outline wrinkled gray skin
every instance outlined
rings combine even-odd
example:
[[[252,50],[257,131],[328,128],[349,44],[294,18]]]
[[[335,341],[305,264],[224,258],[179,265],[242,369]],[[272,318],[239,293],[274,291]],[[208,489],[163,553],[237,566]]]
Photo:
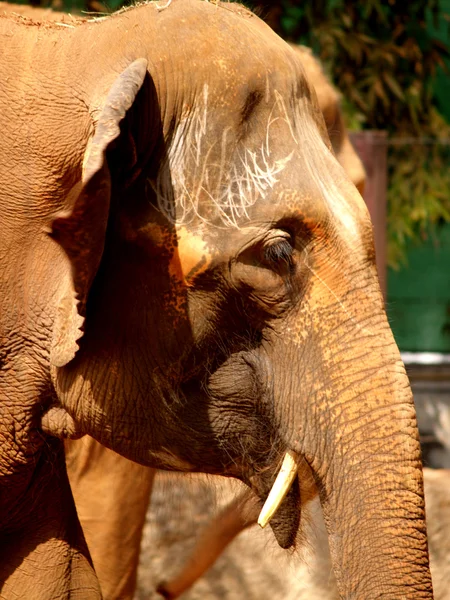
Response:
[[[0,208],[1,445],[1,578],[3,598],[98,598],[100,593],[78,523],[66,475],[61,438],[86,434],[132,460],[154,467],[225,474],[244,481],[264,500],[286,449],[303,457],[298,478],[271,525],[281,546],[290,546],[297,530],[301,505],[319,490],[339,592],[343,598],[432,598],[423,507],[423,485],[415,415],[409,385],[385,315],[375,267],[371,224],[363,201],[332,154],[320,111],[295,53],[255,17],[245,11],[192,0],[174,0],[165,11],[146,4],[103,21],[67,27],[32,25],[18,19],[0,18],[0,123],[2,146]]]

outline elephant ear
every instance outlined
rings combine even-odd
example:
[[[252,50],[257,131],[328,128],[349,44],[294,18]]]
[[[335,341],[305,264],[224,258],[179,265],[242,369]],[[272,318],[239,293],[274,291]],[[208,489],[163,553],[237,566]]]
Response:
[[[71,190],[72,199],[70,212],[58,215],[51,224],[50,235],[63,249],[70,263],[70,276],[66,277],[62,286],[60,300],[55,321],[51,351],[51,362],[54,366],[62,367],[72,360],[79,348],[77,341],[82,337],[88,293],[99,267],[103,253],[110,206],[111,190],[111,178],[105,154],[111,145],[120,135],[120,123],[133,104],[143,84],[147,71],[147,60],[138,58],[117,77],[110,90],[97,121],[94,135],[89,142],[84,156],[82,181]]]

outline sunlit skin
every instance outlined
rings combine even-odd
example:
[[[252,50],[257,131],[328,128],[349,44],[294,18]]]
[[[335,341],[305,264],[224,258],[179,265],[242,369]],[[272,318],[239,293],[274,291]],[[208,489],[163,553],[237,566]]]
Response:
[[[0,499],[4,540],[0,575],[5,599],[25,597],[68,598],[81,591],[87,599],[101,594],[78,523],[65,471],[62,437],[86,434],[129,459],[151,467],[222,474],[242,479],[263,502],[287,450],[298,456],[300,473],[270,525],[283,548],[292,545],[299,525],[301,505],[312,487],[305,473],[312,471],[324,512],[339,591],[343,598],[431,598],[420,455],[414,409],[409,385],[385,315],[375,267],[371,224],[363,200],[334,156],[318,104],[296,53],[247,10],[195,0],[175,0],[164,10],[148,3],[107,19],[64,27],[56,25],[35,26],[18,19],[0,18],[2,44],[0,118],[4,146],[0,203],[2,370],[2,492]],[[36,564],[45,565],[36,581]]]

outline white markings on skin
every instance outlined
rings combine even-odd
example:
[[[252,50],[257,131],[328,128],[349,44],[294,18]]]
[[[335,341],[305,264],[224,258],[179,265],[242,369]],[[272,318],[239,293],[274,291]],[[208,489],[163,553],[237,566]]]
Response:
[[[168,150],[168,156],[163,162],[156,179],[147,181],[155,192],[159,209],[173,223],[186,225],[197,219],[220,226],[240,228],[243,220],[249,218],[248,209],[268,196],[280,180],[280,176],[294,156],[298,159],[298,172],[302,178],[299,182],[322,200],[330,215],[330,221],[340,223],[347,234],[341,236],[343,241],[353,247],[361,242],[357,216],[358,200],[350,202],[345,196],[340,186],[355,199],[355,194],[342,168],[337,164],[319,133],[310,114],[300,114],[301,101],[288,110],[281,94],[275,90],[274,95],[275,100],[267,122],[264,140],[259,149],[254,150],[237,143],[231,128],[225,128],[220,136],[215,138],[208,126],[212,113],[208,85],[204,84],[201,100],[193,110],[179,122]],[[283,158],[274,158],[270,140],[280,141],[280,129],[276,135],[271,132],[274,124],[280,121],[287,126],[285,147],[287,151]]]
[[[231,127],[226,128],[215,138],[210,120],[214,118],[209,89],[205,83],[200,100],[192,111],[181,119],[176,128],[165,159],[156,178],[148,182],[156,194],[158,207],[170,222],[180,227],[198,221],[211,225],[238,228],[244,227],[243,221],[249,218],[249,208],[269,196],[280,181],[282,173],[294,157],[296,170],[290,169],[289,184],[299,185],[299,204],[304,194],[315,203],[321,202],[338,232],[340,241],[353,251],[361,244],[360,218],[365,210],[364,203],[323,140],[308,108],[302,113],[303,100],[289,100],[293,104],[287,107],[284,99],[278,91],[273,91],[274,103],[267,120],[264,138],[259,148],[251,149],[238,142]],[[305,266],[333,298],[355,327],[367,335],[372,333],[360,325],[357,318],[309,263],[307,251],[305,249]],[[194,243],[189,249],[189,264],[184,265],[183,271],[185,276],[205,253]],[[283,158],[274,158],[274,144],[287,150]],[[274,194],[274,203],[280,197]]]
[[[270,126],[275,120],[270,116],[265,141],[259,151],[253,151],[248,148],[236,148],[230,152],[234,140],[229,140],[231,128],[224,129],[220,140],[213,140],[211,134],[207,136],[208,112],[208,86],[204,85],[202,104],[178,125],[168,153],[168,159],[159,171],[156,181],[148,180],[156,195],[159,209],[172,223],[185,224],[197,218],[204,221],[211,221],[211,217],[219,218],[224,226],[239,228],[242,218],[249,218],[248,209],[260,199],[264,199],[279,181],[278,177],[292,158],[294,150],[281,160],[271,158],[270,139]]]

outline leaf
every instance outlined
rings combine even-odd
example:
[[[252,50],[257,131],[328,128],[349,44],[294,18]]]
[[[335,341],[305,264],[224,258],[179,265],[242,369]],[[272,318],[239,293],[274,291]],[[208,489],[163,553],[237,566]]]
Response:
[[[392,92],[399,100],[404,101],[405,97],[403,92],[397,82],[394,78],[390,73],[385,71],[386,72],[383,72],[382,76],[385,82],[389,88]]]
[[[389,101],[388,97],[385,92],[383,85],[380,79],[377,79],[374,83],[374,90],[375,94],[379,97],[385,106],[389,106]]]

